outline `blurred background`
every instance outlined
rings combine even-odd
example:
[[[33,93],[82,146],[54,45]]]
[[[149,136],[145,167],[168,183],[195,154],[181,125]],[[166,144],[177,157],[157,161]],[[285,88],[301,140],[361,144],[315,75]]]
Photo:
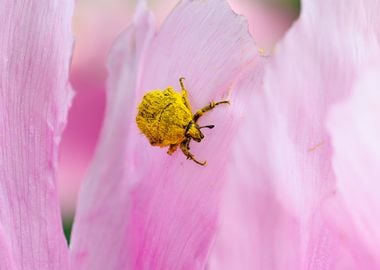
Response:
[[[77,0],[76,5],[73,24],[75,37],[75,46],[71,70],[70,81],[76,93],[69,115],[68,124],[64,133],[61,146],[60,165],[58,173],[59,189],[65,234],[69,240],[76,202],[81,182],[94,152],[102,122],[105,103],[105,89],[107,73],[106,68],[107,53],[118,34],[126,28],[131,21],[137,0]],[[269,52],[282,37],[299,15],[300,7],[300,0],[228,0],[234,11],[245,16],[248,20],[249,28],[257,46]],[[151,0],[147,3],[154,13],[158,27],[164,19],[176,5],[177,0]]]

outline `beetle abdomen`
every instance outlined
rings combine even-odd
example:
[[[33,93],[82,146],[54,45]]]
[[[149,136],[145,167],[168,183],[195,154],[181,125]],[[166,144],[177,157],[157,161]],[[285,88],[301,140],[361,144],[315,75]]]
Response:
[[[187,108],[183,102],[182,95],[179,93],[175,92],[173,88],[169,87],[163,91],[161,90],[154,90],[147,93],[143,98],[138,108],[138,112],[136,119],[137,124],[142,133],[147,137],[152,145],[164,147],[173,144],[179,144],[185,137],[185,131],[187,126],[192,119],[191,111]]]

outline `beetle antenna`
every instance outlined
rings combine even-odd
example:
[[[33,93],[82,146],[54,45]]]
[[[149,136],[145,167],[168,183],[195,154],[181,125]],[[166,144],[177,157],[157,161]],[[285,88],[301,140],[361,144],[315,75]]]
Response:
[[[208,126],[203,126],[199,127],[199,129],[206,128],[207,128],[211,129],[215,127],[214,125],[206,125]]]

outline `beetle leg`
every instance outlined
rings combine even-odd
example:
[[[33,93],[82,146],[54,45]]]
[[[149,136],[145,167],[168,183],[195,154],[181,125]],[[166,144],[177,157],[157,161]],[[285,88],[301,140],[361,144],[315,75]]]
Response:
[[[182,94],[182,100],[186,107],[191,111],[191,108],[189,100],[188,95],[187,89],[185,87],[183,81],[186,79],[183,77],[182,76],[179,80],[181,86]]]
[[[167,150],[167,154],[171,155],[177,150],[178,146],[178,144],[171,144],[169,147],[168,152]]]
[[[191,140],[189,138],[181,143],[180,147],[182,151],[187,158],[188,159],[192,160],[196,163],[202,166],[205,166],[207,162],[206,161],[202,162],[199,161],[195,159],[194,155],[190,153],[189,149],[187,148],[189,143],[187,142]]]
[[[189,150],[190,150],[190,144],[191,138],[187,138],[185,141],[186,149]]]
[[[224,104],[230,104],[229,101],[225,100],[224,101],[214,102],[210,102],[210,104],[204,107],[196,112],[193,117],[193,121],[196,123],[201,116],[205,113],[211,110],[217,106],[217,105]]]

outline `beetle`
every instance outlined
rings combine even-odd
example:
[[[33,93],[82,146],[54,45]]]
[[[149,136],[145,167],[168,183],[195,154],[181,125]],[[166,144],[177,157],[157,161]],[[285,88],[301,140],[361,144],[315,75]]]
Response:
[[[207,128],[212,129],[215,125],[198,126],[198,119],[205,113],[214,109],[217,105],[224,104],[229,104],[229,100],[224,100],[217,102],[211,102],[206,106],[202,108],[193,115],[188,97],[188,92],[184,85],[185,78],[181,77],[179,81],[181,88],[181,92],[176,92],[174,88],[170,86],[163,90],[159,89],[150,91],[144,95],[138,107],[138,112],[136,118],[136,122],[139,129],[148,139],[152,146],[169,147],[167,153],[170,155],[174,153],[179,146],[185,156],[191,160],[202,166],[206,165],[207,161],[199,162],[190,151],[190,145],[191,139],[200,143],[204,136],[200,129]]]

